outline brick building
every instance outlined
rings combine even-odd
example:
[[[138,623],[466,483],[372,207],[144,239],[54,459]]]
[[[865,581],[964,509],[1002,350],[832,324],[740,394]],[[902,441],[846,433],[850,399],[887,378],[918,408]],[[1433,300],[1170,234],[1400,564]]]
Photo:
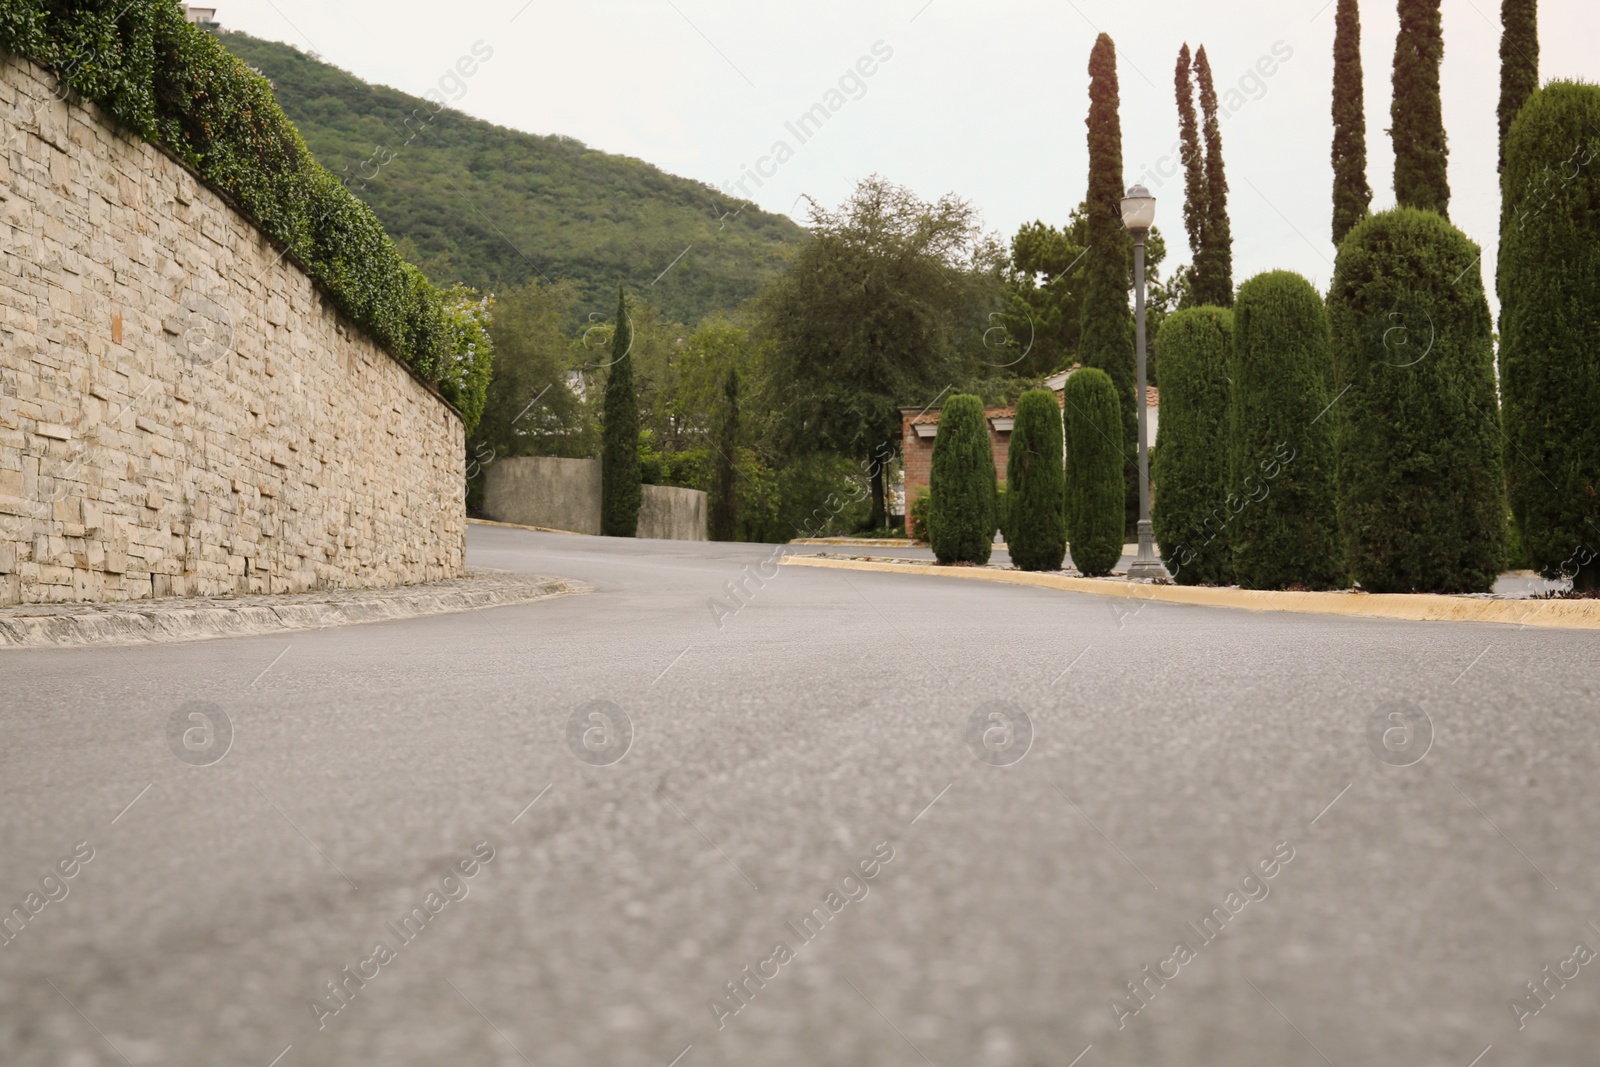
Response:
[[[904,498],[908,506],[929,483],[932,456],[940,414],[940,408],[915,409],[901,409]],[[1015,415],[1014,406],[985,409],[985,416],[997,477],[1004,481],[1010,437]],[[1150,444],[1155,444],[1158,419],[1158,389],[1150,385],[1146,397]],[[1075,365],[1046,379],[1044,385],[1055,393],[1059,404],[1064,404],[1064,386],[1066,378],[1079,367]]]

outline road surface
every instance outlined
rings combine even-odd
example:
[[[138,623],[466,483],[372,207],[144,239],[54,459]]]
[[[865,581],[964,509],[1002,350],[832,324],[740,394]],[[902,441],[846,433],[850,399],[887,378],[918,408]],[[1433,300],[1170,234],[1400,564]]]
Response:
[[[930,578],[770,566],[768,547],[623,541],[472,527],[470,563],[591,581],[595,594],[495,610],[279,636],[117,649],[0,654],[0,902],[21,906],[0,949],[0,1062],[9,1065],[408,1065],[583,1067],[893,1067],[1370,1064],[1506,1067],[1593,1063],[1600,994],[1600,859],[1598,634],[1581,632],[1252,614]]]

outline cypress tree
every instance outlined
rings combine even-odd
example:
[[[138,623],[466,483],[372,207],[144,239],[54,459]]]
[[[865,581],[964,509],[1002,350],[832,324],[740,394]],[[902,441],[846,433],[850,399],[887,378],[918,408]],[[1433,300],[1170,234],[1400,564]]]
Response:
[[[1372,216],[1357,225],[1340,246],[1329,301],[1337,380],[1349,384],[1336,428],[1338,511],[1345,560],[1351,576],[1369,592],[1486,593],[1504,568],[1506,550],[1505,508],[1490,315],[1477,262],[1479,247],[1437,214],[1403,207]]]
[[[1200,270],[1201,292],[1197,294],[1196,303],[1230,308],[1234,302],[1230,222],[1227,211],[1228,186],[1225,177],[1218,109],[1218,100],[1205,50],[1201,45],[1195,56],[1195,68],[1204,123],[1205,171],[1207,192],[1205,224],[1203,239],[1203,265]]]
[[[996,472],[981,400],[976,395],[960,394],[951,397],[941,410],[930,469],[930,543],[938,563],[982,563],[989,561],[996,524]]]
[[[1066,464],[1065,512],[1066,534],[1074,566],[1085,576],[1109,575],[1121,558],[1124,541],[1125,513],[1122,485],[1123,447],[1116,434],[1122,419],[1119,391],[1105,372],[1087,366],[1068,376],[1064,389]]]
[[[1502,0],[1502,18],[1503,32],[1500,45],[1501,75],[1498,110],[1499,130],[1499,169],[1503,174],[1506,162],[1506,141],[1513,120],[1524,103],[1538,88],[1539,43],[1537,31],[1537,0]]]
[[[1153,499],[1152,518],[1156,540],[1170,574],[1179,584],[1225,584],[1231,581],[1232,561],[1227,534],[1229,475],[1228,451],[1229,368],[1233,347],[1233,312],[1223,308],[1199,307],[1177,311],[1167,317],[1157,337],[1157,349],[1163,368],[1162,402],[1153,480],[1159,490]]]
[[[641,475],[639,459],[640,426],[633,372],[633,361],[629,358],[632,340],[625,293],[619,285],[618,309],[603,405],[601,534],[608,536],[632,537],[636,535],[641,497]]]
[[[1373,195],[1366,174],[1365,126],[1358,0],[1338,0],[1335,18],[1334,61],[1332,112],[1333,123],[1332,160],[1334,176],[1332,233],[1335,246],[1367,213]]]
[[[1088,255],[1085,260],[1079,362],[1106,372],[1116,387],[1123,425],[1120,437],[1123,452],[1125,509],[1130,529],[1138,514],[1136,439],[1134,323],[1128,297],[1132,279],[1132,239],[1121,220],[1122,156],[1115,46],[1108,34],[1099,34],[1090,57],[1090,107],[1087,120],[1089,166],[1086,227]]]
[[[1010,513],[1003,528],[1012,562],[1024,571],[1060,570],[1065,552],[1063,438],[1063,416],[1054,393],[1043,388],[1025,392],[1016,403],[1014,424],[1008,447],[1005,503]]]
[[[1230,494],[1226,502],[1235,579],[1244,588],[1337,588],[1346,583],[1338,552],[1333,443],[1330,418],[1331,340],[1324,300],[1304,277],[1286,270],[1260,274],[1241,285],[1234,311],[1234,341],[1229,412]]]
[[[1175,72],[1175,87],[1180,129],[1180,156],[1185,169],[1185,196],[1183,214],[1192,260],[1183,279],[1187,282],[1183,296],[1184,307],[1197,302],[1198,273],[1207,213],[1207,192],[1203,156],[1195,108],[1189,47],[1185,42],[1180,49]]]
[[[1600,86],[1558,80],[1536,91],[1520,110],[1509,131],[1502,184],[1506,200],[1498,272],[1503,297],[1499,359],[1511,510],[1533,567],[1548,577],[1571,576],[1576,589],[1600,589],[1600,400],[1600,133]]]
[[[1440,96],[1440,66],[1444,51],[1439,0],[1399,0],[1399,22],[1393,72],[1393,93],[1390,128],[1395,156],[1393,185],[1398,205],[1432,210],[1448,218],[1449,190],[1447,172],[1448,150]]]
[[[708,521],[710,539],[714,541],[732,541],[736,539],[737,520],[735,456],[737,452],[739,432],[738,375],[736,368],[729,368],[725,381],[723,409],[720,413],[717,428],[717,459],[713,472]]]

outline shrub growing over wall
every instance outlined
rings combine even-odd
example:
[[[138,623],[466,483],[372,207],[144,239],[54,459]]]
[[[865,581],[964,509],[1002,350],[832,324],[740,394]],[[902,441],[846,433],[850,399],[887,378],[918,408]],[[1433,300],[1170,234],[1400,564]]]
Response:
[[[1224,584],[1231,581],[1232,560],[1227,533],[1229,480],[1228,417],[1230,398],[1229,370],[1233,343],[1233,313],[1228,309],[1208,306],[1181,310],[1167,317],[1155,343],[1163,369],[1158,447],[1152,451],[1152,480],[1158,488],[1151,503],[1154,534],[1166,566],[1176,582],[1183,584]]]
[[[939,563],[986,563],[990,557],[996,522],[996,475],[981,400],[971,394],[952,395],[941,410],[930,469],[931,505],[929,519],[931,547]]]
[[[1063,436],[1062,412],[1052,391],[1038,388],[1024,393],[1016,403],[1015,418],[1008,446],[1005,508],[1010,512],[1004,530],[1011,561],[1023,571],[1060,570],[1065,552]]]
[[[1110,377],[1098,368],[1082,368],[1068,377],[1064,388],[1065,460],[1065,527],[1073,564],[1084,575],[1099,576],[1110,574],[1122,555],[1125,513],[1123,482],[1122,414],[1117,390]]]
[[[1555,81],[1532,95],[1511,124],[1502,183],[1505,207],[1498,276],[1502,298],[1500,367],[1507,445],[1505,456],[1511,504],[1531,564],[1547,577],[1572,576],[1576,588],[1600,588],[1600,376],[1600,86]]]
[[[443,297],[417,269],[402,259],[371,210],[316,161],[273,97],[271,86],[202,29],[188,23],[175,0],[67,4],[42,0],[0,0],[0,51],[23,56],[53,70],[64,85],[104,108],[115,120],[181,158],[209,187],[225,196],[325,288],[339,310],[424,379],[435,383],[466,354],[448,347],[455,334],[447,323]],[[458,374],[441,390],[467,417],[469,432],[482,405],[490,354],[486,346],[471,356],[484,362],[484,371]]]
[[[1500,435],[1496,406],[1491,320],[1478,265],[1479,247],[1435,212],[1400,208],[1363,219],[1341,243],[1328,304],[1334,342],[1336,380],[1347,386],[1336,431],[1338,515],[1346,565],[1353,578],[1371,592],[1487,592],[1503,569],[1506,550]]]
[[[1229,423],[1230,497],[1227,503],[1235,579],[1243,588],[1337,588],[1346,584],[1338,549],[1331,424],[1330,418],[1331,338],[1324,301],[1307,280],[1291,271],[1275,271],[1259,275],[1241,285],[1235,304]]]

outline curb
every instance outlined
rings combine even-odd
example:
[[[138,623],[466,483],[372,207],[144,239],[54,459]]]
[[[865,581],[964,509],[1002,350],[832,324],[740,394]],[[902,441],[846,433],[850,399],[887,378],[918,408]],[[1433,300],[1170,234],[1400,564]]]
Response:
[[[0,650],[135,645],[258,635],[363,623],[390,621],[524,603],[593,591],[593,587],[584,582],[495,572],[428,586],[367,590],[328,590],[298,596],[352,596],[348,601],[315,600],[271,602],[272,597],[260,595],[239,604],[191,597],[166,601],[136,601],[66,614],[0,614]],[[27,609],[41,609],[44,605],[26,605]]]
[[[475,518],[469,518],[465,521],[469,524],[521,529],[539,532],[557,533],[575,536],[590,536],[577,531],[571,531],[532,525],[514,523]]]
[[[903,548],[926,546],[909,538],[886,538],[818,537],[816,538],[794,538],[788,544],[834,546],[898,547]]]
[[[788,565],[913,574],[1045,588],[1119,598],[1235,609],[1417,621],[1477,622],[1556,628],[1600,629],[1600,600],[1514,600],[1431,594],[1380,594],[1251,590],[1215,587],[1162,585],[1044,573],[831,559],[786,555],[780,562]]]

